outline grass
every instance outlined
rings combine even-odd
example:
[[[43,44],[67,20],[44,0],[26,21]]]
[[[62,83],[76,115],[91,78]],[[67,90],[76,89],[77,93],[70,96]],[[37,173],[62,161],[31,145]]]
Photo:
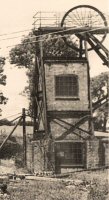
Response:
[[[58,181],[54,183],[55,182],[41,181],[32,181],[28,183],[26,183],[21,185],[20,183],[16,184],[16,187],[14,188],[10,188],[11,198],[9,199],[16,200],[50,200],[65,200],[73,199],[77,200],[81,198],[82,193],[80,192],[76,194],[73,193],[75,193],[74,190],[70,190],[65,187],[64,183]]]
[[[107,174],[107,170],[103,170],[105,171],[89,172],[81,172],[75,173],[69,176],[69,179],[72,180],[78,179],[79,180],[83,180],[85,184],[71,187],[66,187],[67,184],[66,179],[58,180],[54,181],[44,180],[26,180],[15,182],[11,182],[8,187],[8,190],[10,194],[10,200],[81,200],[104,200],[108,199],[108,187]]]

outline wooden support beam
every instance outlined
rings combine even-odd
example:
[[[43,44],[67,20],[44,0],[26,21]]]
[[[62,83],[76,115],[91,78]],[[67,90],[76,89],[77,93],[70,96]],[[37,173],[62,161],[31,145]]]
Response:
[[[86,34],[96,43],[98,49],[102,49],[103,51],[106,55],[107,56],[109,56],[109,52],[107,48],[93,35],[89,33]]]
[[[75,124],[71,124],[61,119],[57,118],[56,119],[70,126],[71,127],[75,127]],[[89,135],[91,134],[87,131],[79,127],[77,127],[75,128],[83,132],[88,134]]]
[[[90,44],[93,49],[98,55],[102,60],[104,65],[108,65],[106,66],[109,67],[109,62],[108,58],[104,55],[103,54],[102,52],[101,54],[99,47],[98,49],[97,45],[95,45],[93,41],[88,37],[87,36],[87,40],[89,44]]]
[[[91,135],[91,137],[94,137],[94,125],[92,120],[93,116],[92,105],[92,101],[91,86],[90,71],[89,61],[88,52],[87,41],[85,36],[84,44],[85,48],[85,56],[88,62],[87,65],[87,78],[88,92],[88,99],[89,105],[88,105],[90,112],[90,117],[91,115],[89,122],[89,128]]]
[[[21,121],[22,119],[22,117],[20,117],[20,118],[15,126],[8,136],[7,136],[3,142],[0,147],[0,152],[2,150],[5,145],[7,141],[13,133]]]
[[[73,130],[73,134],[74,134],[83,139],[84,141],[85,139],[85,138],[79,134],[74,131]],[[68,128],[62,125],[54,120],[52,121],[57,124],[67,130],[68,130]],[[64,139],[64,136],[62,135],[57,138],[59,139]]]
[[[107,103],[108,103],[108,95],[105,95],[105,96],[97,101],[98,102],[92,103],[93,108],[91,109],[94,111],[103,105]]]
[[[27,162],[27,147],[26,134],[26,122],[25,118],[26,120],[25,108],[23,108],[22,111],[23,127],[23,158],[24,166],[26,166]]]
[[[70,111],[66,110],[67,111],[55,111],[57,110],[51,111],[52,110],[48,111],[47,112],[48,118],[51,120],[57,118],[62,118],[60,119],[64,118],[63,119],[71,118],[75,118],[84,117],[88,115],[90,115],[90,111],[89,110],[79,111],[81,110],[73,111],[68,110]]]
[[[45,78],[45,72],[43,58],[43,47],[42,36],[40,36],[39,44],[40,46],[40,65],[41,69],[42,83],[42,87],[43,101],[43,106],[44,120],[44,125],[46,137],[48,134],[48,130],[47,115],[47,110],[46,97],[46,93]]]
[[[77,126],[79,126],[89,119],[90,118],[92,117],[89,115],[88,116],[84,116],[83,118],[81,118],[77,123],[76,122],[74,127],[71,127],[64,132],[61,137],[61,138],[65,138],[66,136],[72,132],[74,132],[75,129],[79,127]]]
[[[37,35],[50,33],[59,34],[76,34],[81,33],[83,34],[87,32],[91,32],[93,34],[100,34],[109,33],[109,27],[92,27],[94,28],[88,27],[81,27],[77,28],[73,27],[41,27],[36,30],[34,30],[34,34]]]
[[[36,131],[38,128],[38,124],[36,118],[37,120],[38,111],[38,107],[36,103],[35,95],[39,94],[38,93],[38,88],[39,76],[39,72],[38,59],[36,54],[38,53],[36,52],[35,51],[35,56],[34,67],[34,71],[33,76],[34,74],[33,79],[33,97],[32,101],[33,99],[32,105],[33,103],[33,124],[34,122],[33,131],[33,140],[35,137]],[[36,38],[36,43],[37,45],[38,38]]]

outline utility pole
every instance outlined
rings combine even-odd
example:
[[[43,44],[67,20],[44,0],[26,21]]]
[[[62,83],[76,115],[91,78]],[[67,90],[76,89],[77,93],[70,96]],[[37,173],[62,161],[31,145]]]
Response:
[[[25,118],[26,120],[25,108],[22,109],[23,125],[23,156],[24,166],[26,166],[27,158],[27,152],[26,154],[27,149],[26,138],[26,123]]]

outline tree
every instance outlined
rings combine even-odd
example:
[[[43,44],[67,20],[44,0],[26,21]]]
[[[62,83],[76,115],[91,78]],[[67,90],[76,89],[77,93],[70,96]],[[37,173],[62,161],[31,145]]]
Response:
[[[6,84],[6,75],[3,74],[4,70],[3,68],[5,64],[5,58],[4,57],[0,57],[0,84],[5,86]],[[6,104],[7,100],[8,100],[5,96],[4,98],[3,92],[0,91],[0,104]],[[0,108],[0,114],[2,110]]]
[[[91,85],[92,101],[95,102],[96,102],[107,95],[108,80],[109,74],[109,73],[105,72],[106,73],[101,73],[100,75],[96,76],[91,79]],[[95,119],[94,124],[96,130],[100,130],[106,132],[106,125],[108,117],[108,101],[107,103],[103,105],[96,110],[96,115]]]
[[[22,40],[21,43],[22,44],[17,45],[13,48],[11,49],[10,54],[10,63],[13,64],[14,64],[20,68],[21,67],[31,68],[32,60],[34,58],[35,50],[35,42],[33,36],[32,32],[31,34],[30,32],[29,35]],[[37,47],[38,49],[38,44]]]
[[[15,47],[11,49],[10,54],[10,64],[14,64],[20,68],[20,67],[24,67],[28,68],[28,72],[27,73],[29,80],[29,87],[26,87],[24,91],[23,90],[23,94],[28,94],[28,95],[30,99],[30,111],[32,108],[32,104],[33,88],[33,84],[35,80],[34,77],[34,64],[33,62],[35,55],[38,56],[40,51],[39,44],[36,40],[35,35],[34,37],[33,33],[29,33],[29,35],[23,39],[20,45],[16,45]],[[79,55],[72,48],[68,47],[61,36],[62,35],[45,35],[47,36],[43,36],[42,41],[43,39],[43,51],[44,57],[62,57],[66,58],[70,56],[71,57],[76,57]],[[93,102],[98,100],[102,98],[105,94],[105,92],[104,87],[105,89],[107,84],[108,78],[107,73],[102,73],[102,74],[91,79],[91,90],[92,98]],[[102,125],[101,129],[106,131],[107,111],[107,104],[99,108],[96,112],[96,118],[95,127],[96,129],[100,129],[100,125],[102,120],[103,127]]]
[[[30,111],[32,107],[33,85],[33,84],[35,80],[34,77],[34,61],[35,55],[38,56],[40,51],[39,44],[39,42],[36,42],[36,39],[33,33],[29,33],[29,35],[23,39],[20,45],[16,45],[15,47],[11,49],[10,54],[10,63],[13,64],[14,64],[20,68],[20,67],[24,67],[28,68],[27,76],[28,76],[29,83],[29,87],[26,87],[24,91],[23,90],[23,94],[27,93],[30,99]],[[63,58],[72,57],[77,57],[77,54],[72,48],[68,47],[60,35],[52,35],[54,34],[50,35],[43,36],[43,51],[44,57],[65,57]]]
[[[40,51],[39,44],[39,42],[38,42],[33,34],[34,33],[29,33],[29,35],[22,40],[21,44],[17,45],[13,48],[11,49],[10,54],[10,63],[13,64],[14,64],[19,67],[25,67],[30,69],[31,65],[32,65],[33,59],[36,53],[36,56],[38,56]],[[64,58],[69,56],[70,57],[77,57],[77,53],[72,48],[68,47],[60,35],[52,35],[54,34],[50,35],[43,36],[43,47],[44,57],[53,57],[55,56],[60,57],[64,57]]]
[[[3,119],[1,119],[0,122],[0,126],[6,125],[9,126],[13,125],[13,123],[7,119],[5,118]]]

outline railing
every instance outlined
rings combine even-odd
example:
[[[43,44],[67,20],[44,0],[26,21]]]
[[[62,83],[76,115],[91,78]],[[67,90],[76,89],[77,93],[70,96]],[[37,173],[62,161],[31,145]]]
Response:
[[[59,27],[62,19],[62,16],[65,14],[61,12],[42,12],[40,11],[38,12],[33,16],[34,19],[34,23],[33,24],[35,29],[39,28],[40,27],[51,27],[49,26],[54,27]]]

